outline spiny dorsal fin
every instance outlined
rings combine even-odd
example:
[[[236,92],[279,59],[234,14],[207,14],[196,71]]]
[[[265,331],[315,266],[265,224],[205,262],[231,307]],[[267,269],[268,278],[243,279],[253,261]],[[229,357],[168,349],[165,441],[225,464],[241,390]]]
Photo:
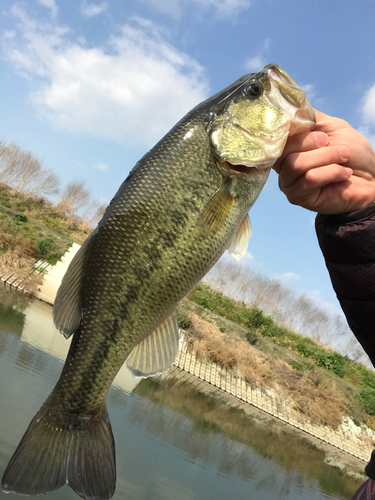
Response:
[[[165,319],[152,333],[136,346],[130,354],[126,361],[126,365],[132,373],[134,377],[146,377],[167,371],[173,364],[178,354],[179,342],[179,338],[177,312],[175,311]]]
[[[249,214],[246,214],[235,234],[233,239],[228,248],[228,252],[237,260],[240,260],[246,253],[249,241],[252,234],[252,230],[250,221]]]
[[[230,193],[227,184],[224,184],[212,197],[204,209],[197,222],[197,227],[205,233],[209,232],[210,233],[218,231],[224,224],[235,202],[235,200]]]
[[[82,281],[89,251],[95,230],[85,241],[71,262],[63,278],[55,299],[53,310],[53,318],[56,327],[67,339],[75,332],[79,325],[81,320],[81,303],[80,296]]]

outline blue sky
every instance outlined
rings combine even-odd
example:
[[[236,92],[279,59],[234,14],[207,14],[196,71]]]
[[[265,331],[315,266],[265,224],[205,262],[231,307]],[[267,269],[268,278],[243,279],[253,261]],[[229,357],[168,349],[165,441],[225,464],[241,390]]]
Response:
[[[94,194],[108,202],[137,160],[189,110],[200,101],[222,89],[243,74],[260,69],[272,61],[284,67],[307,93],[313,106],[325,112],[345,119],[368,136],[375,145],[375,39],[374,34],[375,2],[368,0],[358,2],[327,0],[152,0],[92,2],[75,0],[30,0],[23,2],[3,0],[1,8],[1,63],[0,138],[32,151],[66,183],[73,179],[86,179]],[[313,213],[290,205],[277,186],[277,176],[273,174],[250,213],[253,232],[245,262],[269,276],[279,276],[285,285],[312,296],[334,309],[338,305],[315,237]]]

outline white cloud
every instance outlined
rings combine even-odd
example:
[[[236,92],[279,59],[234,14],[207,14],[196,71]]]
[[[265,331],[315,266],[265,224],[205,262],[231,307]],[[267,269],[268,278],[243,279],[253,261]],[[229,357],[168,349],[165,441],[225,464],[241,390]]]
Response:
[[[316,305],[324,310],[330,314],[337,315],[344,317],[344,314],[341,308],[337,304],[330,302],[324,301],[321,296],[321,292],[318,290],[310,290],[306,292],[303,294],[313,301]]]
[[[366,137],[374,149],[375,151],[375,133],[373,133],[368,125],[357,128],[359,129],[357,130]]]
[[[291,272],[286,272],[280,275],[275,275],[271,277],[283,283],[284,284],[298,281],[302,278],[297,273]]]
[[[40,116],[48,120],[57,128],[113,140],[128,146],[150,146],[159,139],[190,109],[208,96],[208,86],[203,68],[186,54],[175,49],[167,40],[161,29],[150,21],[138,18],[123,26],[116,35],[112,36],[105,47],[86,48],[76,40],[71,40],[72,34],[68,28],[60,26],[55,23],[41,25],[31,18],[18,6],[11,10],[21,23],[16,37],[3,39],[5,55],[23,75],[30,80],[32,87],[30,98]]]
[[[254,262],[254,257],[251,253],[247,251],[245,255],[240,260],[240,261],[242,265],[246,265]]]
[[[317,97],[317,91],[314,85],[312,84],[304,84],[306,85],[301,85],[300,87],[306,94],[308,100],[310,101]]]
[[[212,9],[217,18],[228,20],[228,18],[234,18],[240,12],[249,8],[251,4],[251,0],[143,0],[144,3],[164,14],[167,14],[173,17],[178,18],[182,17],[185,11],[188,9],[190,10],[193,3],[194,9],[199,9],[200,13]]]
[[[263,59],[260,55],[247,59],[245,63],[245,69],[251,72],[257,72],[261,70],[266,64]]]
[[[241,11],[246,10],[250,7],[251,0],[204,0],[203,2],[196,0],[195,3],[211,6],[216,10],[216,13],[219,18],[223,18],[232,17],[236,15]]]
[[[228,251],[224,252],[224,253],[220,259],[220,261],[231,264],[234,263],[242,267],[247,267],[251,266],[253,268],[259,267],[263,264],[258,262],[257,262],[252,254],[248,251],[246,253],[239,261],[232,256]]]
[[[89,4],[85,2],[84,1],[81,5],[81,10],[82,14],[86,17],[93,17],[98,15],[104,12],[108,9],[108,5],[105,1],[99,4]]]
[[[264,68],[271,61],[267,61],[268,55],[270,48],[271,44],[271,40],[267,37],[263,42],[262,47],[258,54],[253,57],[247,59],[244,65],[245,70],[252,72],[257,72]]]
[[[365,94],[364,99],[363,97],[362,111],[364,122],[370,124],[374,125],[375,123],[375,84],[368,89],[368,90]]]
[[[56,18],[58,14],[58,8],[56,4],[55,0],[38,0],[38,3],[51,10],[51,16],[54,18]]]
[[[104,171],[108,170],[109,166],[109,165],[103,162],[102,162],[98,164],[93,167],[99,170]]]
[[[263,43],[263,49],[266,51],[268,51],[271,45],[271,40],[268,38],[266,38]]]

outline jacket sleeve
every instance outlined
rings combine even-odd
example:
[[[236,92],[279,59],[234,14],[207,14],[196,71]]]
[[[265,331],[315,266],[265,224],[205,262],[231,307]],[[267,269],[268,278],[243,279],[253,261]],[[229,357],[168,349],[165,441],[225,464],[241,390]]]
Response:
[[[375,203],[363,209],[349,214],[335,215],[325,215],[319,214],[316,218],[316,229],[320,247],[323,253],[333,286],[351,329],[375,366]]]

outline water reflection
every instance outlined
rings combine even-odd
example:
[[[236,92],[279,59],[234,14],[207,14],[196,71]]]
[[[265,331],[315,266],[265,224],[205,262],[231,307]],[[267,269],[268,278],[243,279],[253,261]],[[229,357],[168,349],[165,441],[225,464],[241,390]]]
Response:
[[[270,424],[265,426],[256,415],[246,415],[243,410],[230,407],[218,398],[201,393],[199,387],[180,377],[181,372],[175,368],[166,379],[147,379],[138,384],[124,368],[117,378],[108,398],[108,406],[116,441],[118,478],[115,499],[138,500],[226,500],[234,498],[241,500],[268,500],[272,498],[291,500],[304,499],[349,499],[360,483],[324,463],[325,454],[291,432],[281,431],[279,426]],[[69,344],[53,327],[50,307],[37,301],[31,303],[9,293],[0,293],[0,470],[1,474],[30,421],[53,387],[59,375]],[[60,490],[46,494],[45,499],[75,499],[79,498],[67,486]],[[8,495],[6,499],[21,498],[17,495]]]

